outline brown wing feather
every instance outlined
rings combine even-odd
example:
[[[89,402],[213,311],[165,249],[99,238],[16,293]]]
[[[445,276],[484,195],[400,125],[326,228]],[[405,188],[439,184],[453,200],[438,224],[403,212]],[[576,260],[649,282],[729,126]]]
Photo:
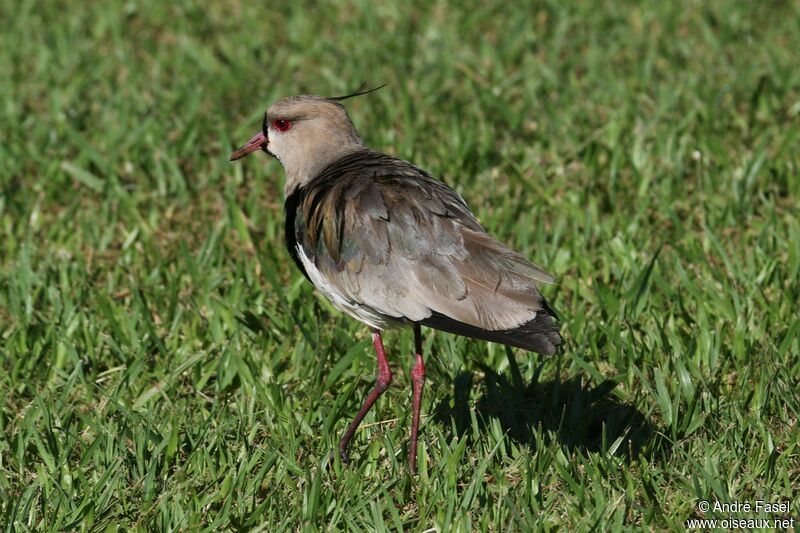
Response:
[[[418,322],[462,334],[549,353],[560,340],[553,314],[538,291],[537,285],[554,281],[551,276],[486,233],[457,193],[410,164],[375,152],[363,151],[337,162],[309,185],[296,214],[301,227],[297,233],[300,245],[324,278],[327,288],[354,306],[354,317],[360,308],[394,319]]]

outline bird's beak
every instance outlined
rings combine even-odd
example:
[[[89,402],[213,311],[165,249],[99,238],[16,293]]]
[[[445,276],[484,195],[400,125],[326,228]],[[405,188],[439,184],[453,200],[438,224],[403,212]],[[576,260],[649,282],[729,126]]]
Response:
[[[255,135],[242,146],[232,153],[229,160],[234,161],[242,158],[253,152],[262,148],[266,149],[268,142],[267,138],[262,131]]]

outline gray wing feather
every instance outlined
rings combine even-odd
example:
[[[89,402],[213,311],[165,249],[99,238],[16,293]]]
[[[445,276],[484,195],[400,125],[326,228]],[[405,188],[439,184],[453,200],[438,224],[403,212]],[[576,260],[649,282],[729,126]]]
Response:
[[[331,289],[356,307],[364,307],[391,318],[420,322],[436,314],[475,328],[492,331],[511,330],[532,323],[538,313],[549,310],[537,288],[537,284],[553,282],[553,277],[486,233],[457,193],[410,164],[375,152],[366,152],[329,169],[312,183],[298,211],[298,219],[303,226],[299,242]]]

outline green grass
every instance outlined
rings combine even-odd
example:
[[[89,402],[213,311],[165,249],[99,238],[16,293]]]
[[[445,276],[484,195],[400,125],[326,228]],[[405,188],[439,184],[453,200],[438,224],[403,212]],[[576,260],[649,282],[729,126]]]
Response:
[[[726,515],[698,510],[697,501],[793,501],[788,517],[800,518],[800,314],[800,8],[796,2],[496,2],[423,2],[406,12],[383,2],[212,3],[6,1],[0,3],[0,522],[7,531],[104,530],[484,530],[649,528],[681,530],[689,517]],[[353,440],[351,467],[325,461],[374,380],[374,357],[366,328],[334,311],[294,269],[283,246],[282,169],[261,154],[231,165],[226,156],[260,127],[261,113],[272,100],[296,93],[342,94],[363,81],[390,86],[347,105],[369,144],[416,162],[461,192],[488,229],[560,278],[545,294],[563,318],[564,349],[551,359],[425,330],[429,378],[422,423],[419,477],[409,478],[405,467],[410,419],[411,332],[389,333],[386,344],[398,378]]]

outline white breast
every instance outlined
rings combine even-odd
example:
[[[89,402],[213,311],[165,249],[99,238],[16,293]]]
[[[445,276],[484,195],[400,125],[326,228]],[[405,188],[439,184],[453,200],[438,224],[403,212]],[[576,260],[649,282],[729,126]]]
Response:
[[[382,314],[367,306],[351,301],[323,276],[310,259],[306,255],[299,243],[296,247],[297,254],[314,286],[338,309],[373,328],[381,330],[398,325],[400,319],[394,319]]]

